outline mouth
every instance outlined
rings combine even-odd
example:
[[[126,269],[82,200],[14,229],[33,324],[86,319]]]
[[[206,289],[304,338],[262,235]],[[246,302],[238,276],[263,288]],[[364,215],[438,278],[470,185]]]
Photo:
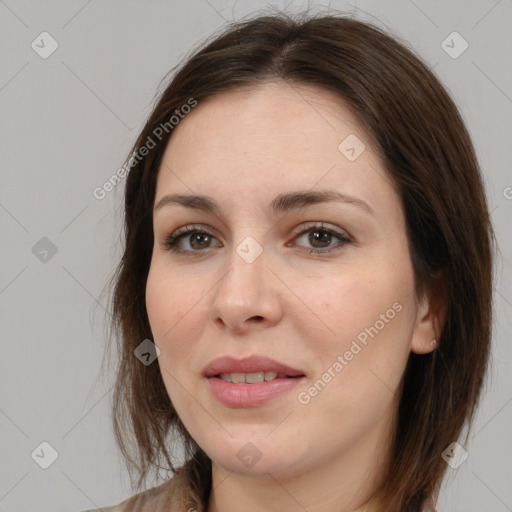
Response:
[[[233,408],[243,408],[259,406],[274,398],[284,394],[306,379],[306,375],[304,371],[287,365],[265,356],[258,356],[254,355],[240,359],[227,356],[215,359],[202,371],[212,395],[225,406]]]
[[[229,382],[240,383],[255,383],[273,380],[277,378],[292,378],[306,376],[304,371],[287,365],[269,357],[261,355],[252,355],[241,358],[237,358],[230,356],[223,356],[215,359],[206,366],[203,371],[203,375],[208,378],[214,377],[218,377]]]
[[[278,375],[268,380],[262,380],[266,372],[254,372],[249,374],[239,373],[221,374],[205,379],[207,386],[213,397],[226,407],[237,409],[258,407],[270,402],[279,397],[283,400],[290,399],[284,397],[290,396],[289,392],[297,386],[303,384],[306,378],[304,375],[298,375],[293,377],[284,375]],[[239,382],[234,382],[230,379],[235,379]],[[257,382],[247,382],[252,380]]]
[[[237,384],[254,384],[271,381],[278,379],[291,379],[303,377],[305,375],[294,375],[296,376],[287,375],[273,371],[258,371],[260,372],[242,373],[220,373],[214,376],[215,378],[219,378],[226,382]]]

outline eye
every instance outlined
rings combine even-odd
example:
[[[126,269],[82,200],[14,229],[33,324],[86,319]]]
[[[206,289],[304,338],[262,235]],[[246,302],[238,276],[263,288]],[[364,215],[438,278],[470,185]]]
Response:
[[[164,247],[167,249],[177,253],[198,252],[202,249],[208,248],[208,243],[215,237],[203,229],[199,229],[199,226],[191,225],[180,228],[164,239]],[[187,248],[183,249],[180,245],[183,241],[188,242],[193,249],[191,251]]]
[[[293,240],[299,240],[307,235],[307,242],[313,246],[311,248],[303,247],[299,250],[310,253],[326,253],[339,250],[346,244],[353,243],[347,234],[334,228],[326,228],[323,223],[312,222],[300,226],[301,231],[295,236]],[[170,250],[176,253],[199,253],[211,247],[211,241],[216,240],[215,236],[199,226],[191,225],[180,228],[170,235],[165,238],[163,245],[165,249]],[[330,245],[334,238],[340,241],[337,245]],[[185,242],[189,247],[182,248]]]
[[[306,242],[312,245],[313,248],[307,248],[303,247],[301,250],[310,253],[329,253],[329,252],[341,250],[343,246],[352,242],[349,236],[345,233],[340,231],[336,228],[328,228],[324,226],[324,223],[316,223],[312,222],[301,226],[302,230],[294,240],[306,237]],[[333,237],[341,242],[336,245],[329,245],[334,238]]]

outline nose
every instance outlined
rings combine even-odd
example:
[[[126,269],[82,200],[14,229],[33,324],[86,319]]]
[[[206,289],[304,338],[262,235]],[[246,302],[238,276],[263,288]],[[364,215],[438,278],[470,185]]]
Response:
[[[211,320],[220,329],[239,335],[243,334],[251,330],[268,328],[278,323],[282,316],[282,303],[281,299],[282,285],[272,270],[268,266],[263,252],[254,261],[248,262],[237,253],[234,247],[232,256],[229,260],[227,268],[213,292],[213,298],[210,313]]]

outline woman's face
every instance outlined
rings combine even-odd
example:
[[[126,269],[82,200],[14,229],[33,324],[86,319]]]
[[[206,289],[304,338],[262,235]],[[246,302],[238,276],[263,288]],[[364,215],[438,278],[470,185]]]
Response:
[[[402,207],[364,128],[334,94],[320,89],[274,82],[257,89],[229,91],[200,102],[174,129],[158,175],[154,216],[155,241],[146,292],[147,309],[155,344],[160,350],[158,361],[168,394],[184,425],[217,466],[238,474],[290,476],[335,464],[352,479],[377,463],[376,450],[387,445],[401,378],[411,349],[419,354],[432,350],[433,330],[427,303],[417,303]],[[211,371],[233,381],[257,381],[266,376],[261,371],[303,375],[291,378],[239,384],[203,374],[212,361],[225,355],[239,361],[250,356],[264,356],[298,371],[292,372],[255,358],[253,366],[218,366]],[[325,194],[350,196],[350,202],[337,200],[308,201],[308,195],[286,199],[288,194]],[[208,202],[190,199],[181,204],[161,199],[170,194],[208,197],[216,208],[207,208]],[[194,228],[175,241],[176,252],[165,246],[165,239],[182,227]]]

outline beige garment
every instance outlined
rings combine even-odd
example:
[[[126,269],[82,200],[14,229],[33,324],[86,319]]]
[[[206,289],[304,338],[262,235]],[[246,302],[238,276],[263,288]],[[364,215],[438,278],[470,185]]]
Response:
[[[202,512],[202,508],[190,500],[190,491],[185,478],[181,478],[181,476],[176,476],[169,479],[162,484],[135,495],[116,505],[97,509],[91,509],[82,512],[190,512]],[[423,507],[422,512],[443,512],[427,502]]]
[[[181,476],[174,476],[158,486],[149,489],[133,496],[114,506],[102,506],[96,509],[87,510],[82,512],[202,512],[202,507],[198,506],[193,499],[190,492],[189,487]]]
[[[97,509],[88,510],[84,512],[115,512],[171,512],[169,501],[171,500],[170,492],[172,492],[173,484],[173,479],[169,479],[162,484],[135,495],[114,506],[102,506]]]

